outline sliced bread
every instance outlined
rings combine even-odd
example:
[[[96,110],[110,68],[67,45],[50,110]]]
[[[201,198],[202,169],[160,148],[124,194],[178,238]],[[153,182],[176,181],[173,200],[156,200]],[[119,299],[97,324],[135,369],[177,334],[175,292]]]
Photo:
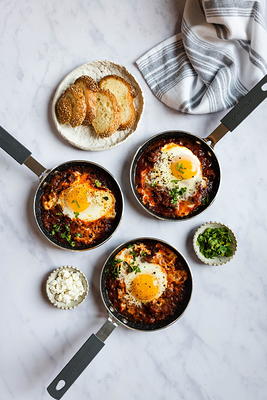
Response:
[[[101,137],[108,137],[117,130],[120,125],[120,114],[117,101],[114,95],[109,91],[103,90],[99,90],[96,94],[96,101],[97,105],[96,110],[96,115],[92,122],[94,128],[97,135]]]
[[[86,103],[84,94],[82,89],[74,84],[67,88],[58,100],[56,104],[56,113],[58,120],[61,124],[70,124],[73,128],[82,124],[86,115]]]
[[[133,99],[133,89],[131,85],[124,79],[116,75],[108,75],[101,79],[99,83],[99,87],[104,90],[108,90],[116,97],[119,107],[121,123],[118,129],[122,130],[127,129],[132,127],[135,121],[136,117],[136,112]]]
[[[75,80],[75,85],[79,87],[83,90],[83,92],[85,97],[86,105],[86,114],[85,118],[83,122],[83,125],[90,125],[95,117],[96,115],[96,105],[97,107],[96,98],[96,91],[100,89],[99,88],[97,84],[94,80],[94,79],[89,76],[85,75],[84,75]]]

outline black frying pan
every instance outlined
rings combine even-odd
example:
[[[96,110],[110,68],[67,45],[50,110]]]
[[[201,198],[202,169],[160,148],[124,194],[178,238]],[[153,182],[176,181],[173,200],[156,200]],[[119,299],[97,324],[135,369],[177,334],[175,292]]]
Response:
[[[182,315],[190,302],[193,285],[192,275],[188,263],[178,250],[161,240],[153,238],[138,238],[122,244],[112,252],[106,261],[102,269],[100,280],[100,287],[103,302],[108,312],[108,318],[96,334],[92,334],[89,338],[47,388],[50,395],[56,399],[60,399],[99,352],[103,347],[107,338],[119,324],[132,330],[147,331],[153,331],[165,328],[178,320]],[[166,320],[151,324],[136,323],[129,320],[115,310],[112,305],[109,299],[106,288],[106,282],[108,274],[109,263],[118,252],[125,247],[137,242],[150,243],[161,243],[170,248],[177,255],[179,263],[185,268],[188,274],[188,278],[186,282],[185,293],[185,297],[182,303],[178,305],[174,314]]]
[[[262,80],[255,85],[221,121],[221,123],[210,135],[203,139],[187,132],[181,131],[167,131],[154,136],[147,141],[140,147],[138,149],[133,158],[130,174],[130,180],[133,193],[140,205],[149,213],[159,219],[166,220],[175,220],[173,221],[188,219],[201,213],[211,205],[217,194],[220,185],[221,175],[219,162],[213,149],[216,144],[228,131],[232,131],[258,106],[267,96],[267,74]],[[213,183],[212,190],[207,201],[196,209],[195,211],[186,216],[177,217],[173,216],[167,217],[157,213],[142,202],[138,193],[136,186],[136,172],[137,164],[141,156],[150,148],[162,139],[188,139],[191,143],[200,144],[203,149],[212,162],[212,165],[215,172],[215,179]]]
[[[0,147],[4,150],[20,164],[24,164],[30,169],[39,177],[40,181],[35,194],[33,208],[35,220],[40,230],[48,240],[58,247],[75,251],[87,250],[97,247],[102,244],[110,238],[117,228],[121,219],[123,211],[123,196],[119,184],[111,174],[104,168],[96,163],[80,160],[69,161],[59,165],[49,171],[31,156],[31,152],[27,149],[4,129],[0,125]],[[81,246],[78,248],[74,248],[69,244],[60,242],[46,230],[43,224],[41,216],[41,204],[40,199],[43,193],[45,185],[50,182],[55,173],[66,170],[71,167],[90,167],[100,178],[101,176],[106,183],[108,188],[111,189],[114,194],[116,201],[116,215],[112,225],[112,229],[97,242],[89,246],[85,245]]]

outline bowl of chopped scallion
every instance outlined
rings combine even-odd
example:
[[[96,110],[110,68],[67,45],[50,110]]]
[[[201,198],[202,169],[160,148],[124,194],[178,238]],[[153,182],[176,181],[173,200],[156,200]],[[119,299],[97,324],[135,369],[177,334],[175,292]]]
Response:
[[[237,243],[236,238],[234,234],[230,228],[225,225],[221,223],[215,222],[209,222],[200,226],[196,231],[193,238],[193,246],[196,254],[199,259],[204,263],[210,265],[222,265],[230,261],[234,255],[236,251],[237,247]]]

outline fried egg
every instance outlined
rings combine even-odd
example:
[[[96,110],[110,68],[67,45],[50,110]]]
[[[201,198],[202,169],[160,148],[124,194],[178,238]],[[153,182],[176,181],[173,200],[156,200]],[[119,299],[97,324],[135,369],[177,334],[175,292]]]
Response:
[[[161,148],[159,156],[152,169],[147,176],[147,183],[153,186],[160,186],[170,190],[177,188],[182,189],[181,198],[186,199],[194,195],[200,186],[205,187],[206,185],[206,180],[202,176],[202,170],[201,163],[197,156],[188,148],[172,142],[165,145]]]
[[[102,217],[111,218],[115,218],[115,198],[112,192],[106,187],[97,188],[92,185],[89,180],[80,179],[82,178],[78,173],[75,180],[71,185],[65,189],[61,191],[59,195],[54,193],[48,202],[44,205],[47,210],[58,205],[62,208],[62,213],[72,219],[79,219],[85,222],[90,222],[95,221]]]
[[[102,190],[93,187],[88,184],[84,183],[82,184],[71,185],[68,189],[61,191],[57,204],[61,206],[63,214],[66,215],[72,219],[77,218],[83,221],[89,222],[94,221],[104,216],[107,218],[113,218],[115,215],[115,200],[113,194],[108,189]]]
[[[137,257],[135,261],[136,265],[138,265],[138,272],[128,272],[127,266],[123,262],[120,270],[119,279],[125,283],[126,291],[125,299],[131,304],[134,304],[138,306],[142,306],[142,304],[153,301],[161,296],[167,287],[167,275],[164,269],[158,264],[141,261],[141,257]]]

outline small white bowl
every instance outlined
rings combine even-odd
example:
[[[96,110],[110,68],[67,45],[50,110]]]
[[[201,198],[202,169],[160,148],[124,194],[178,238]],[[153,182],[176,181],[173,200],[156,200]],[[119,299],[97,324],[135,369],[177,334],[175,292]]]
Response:
[[[235,236],[232,230],[226,225],[221,223],[215,222],[209,222],[202,224],[196,231],[193,238],[193,247],[196,254],[199,259],[204,263],[211,266],[217,266],[222,265],[230,261],[233,257],[237,249],[237,241]],[[200,251],[199,246],[197,243],[197,239],[199,235],[203,233],[207,228],[222,228],[220,227],[224,227],[228,229],[233,239],[233,253],[230,257],[226,257],[206,258]]]
[[[82,303],[86,298],[88,294],[89,290],[89,285],[86,277],[83,272],[78,269],[78,268],[71,266],[62,266],[52,271],[48,277],[47,281],[46,282],[46,293],[48,298],[51,303],[51,304],[60,309],[66,310],[68,309],[72,309],[76,307]],[[63,302],[60,302],[55,299],[49,288],[49,283],[55,279],[60,271],[62,271],[63,270],[71,271],[73,272],[77,272],[80,276],[84,289],[84,293],[76,300],[67,305]]]

